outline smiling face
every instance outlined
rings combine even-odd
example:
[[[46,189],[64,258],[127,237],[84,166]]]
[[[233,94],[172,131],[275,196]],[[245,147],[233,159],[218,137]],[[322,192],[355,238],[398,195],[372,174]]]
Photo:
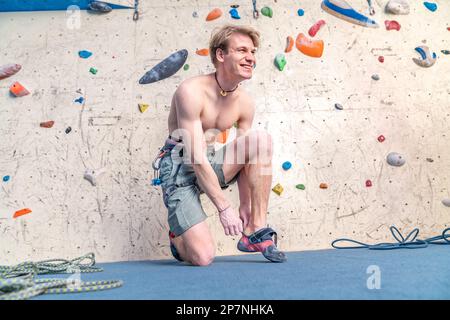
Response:
[[[250,79],[252,76],[253,68],[256,62],[255,54],[256,50],[252,40],[249,36],[239,33],[233,33],[228,40],[228,50],[225,52],[219,49],[217,57],[218,61],[223,62],[223,66],[226,72],[241,79]]]

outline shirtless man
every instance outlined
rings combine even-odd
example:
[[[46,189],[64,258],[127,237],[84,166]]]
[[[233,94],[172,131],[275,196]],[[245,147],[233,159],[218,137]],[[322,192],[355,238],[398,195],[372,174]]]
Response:
[[[164,203],[168,209],[169,235],[172,254],[176,259],[200,266],[207,266],[213,261],[215,254],[214,240],[205,219],[207,217],[201,205],[199,195],[204,192],[216,207],[226,235],[235,236],[243,234],[238,244],[238,250],[245,252],[260,252],[271,262],[286,262],[285,254],[276,248],[276,231],[266,227],[266,217],[272,178],[271,170],[272,144],[270,135],[264,131],[250,131],[255,112],[255,106],[251,97],[238,85],[244,80],[250,79],[255,65],[255,53],[259,43],[259,34],[254,28],[228,25],[223,27],[212,36],[210,42],[210,55],[217,72],[191,78],[182,82],[174,94],[168,121],[170,135],[159,155],[159,175],[163,192]],[[232,127],[237,122],[237,137],[218,151],[214,151],[214,142],[218,133]],[[237,180],[240,202],[238,215],[222,190]]]

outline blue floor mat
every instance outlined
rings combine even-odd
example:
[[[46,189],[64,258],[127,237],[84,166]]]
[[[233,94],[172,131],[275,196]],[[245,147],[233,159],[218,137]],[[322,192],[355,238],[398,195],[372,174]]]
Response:
[[[343,299],[450,299],[450,246],[435,245],[422,249],[408,249],[383,251],[362,249],[305,251],[301,252],[287,252],[288,262],[280,264],[270,263],[259,254],[217,257],[212,265],[205,267],[195,267],[180,263],[175,260],[139,261],[98,264],[105,269],[102,273],[82,274],[81,280],[86,281],[119,279],[124,281],[123,287],[115,289],[97,292],[72,294],[48,294],[33,298],[38,300],[51,299],[80,299],[85,300],[107,299],[198,300],[240,300]],[[370,266],[376,266],[380,273],[380,288],[368,289],[368,279],[374,275],[367,272]],[[67,278],[67,274],[50,277]]]

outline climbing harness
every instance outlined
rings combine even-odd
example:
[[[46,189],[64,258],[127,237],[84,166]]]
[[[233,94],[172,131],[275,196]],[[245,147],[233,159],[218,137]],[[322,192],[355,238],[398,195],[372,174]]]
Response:
[[[166,143],[160,150],[158,154],[152,163],[152,167],[154,171],[154,177],[152,180],[152,184],[153,186],[157,186],[161,184],[162,180],[160,178],[160,169],[161,161],[164,156],[172,151],[172,149],[177,145],[175,144],[168,144]]]
[[[139,0],[135,0],[134,9],[134,11],[133,20],[136,21],[139,19],[139,12],[138,10]]]
[[[37,279],[35,276],[45,274],[74,274],[100,272],[104,269],[95,266],[95,257],[94,253],[89,253],[85,255],[71,260],[59,259],[44,260],[37,262],[26,262],[13,266],[0,266],[0,300],[21,300],[28,299],[41,294],[50,293],[58,294],[67,293],[85,292],[105,290],[119,287],[123,285],[122,280],[106,280],[90,282],[78,281],[74,279]],[[89,261],[85,263],[81,263],[85,260]]]
[[[334,240],[331,245],[337,249],[350,249],[367,248],[371,250],[387,250],[404,248],[411,249],[426,248],[430,244],[450,244],[450,233],[450,228],[445,229],[441,235],[430,238],[424,240],[416,239],[419,233],[419,229],[417,228],[413,229],[405,238],[401,233],[395,226],[391,226],[390,230],[397,243],[382,243],[371,245],[365,243],[350,239],[344,238]],[[355,243],[360,246],[339,246],[335,244],[339,242],[346,242]]]
[[[252,0],[253,6],[253,17],[256,19],[258,19],[259,15],[259,12],[256,7],[256,0]]]

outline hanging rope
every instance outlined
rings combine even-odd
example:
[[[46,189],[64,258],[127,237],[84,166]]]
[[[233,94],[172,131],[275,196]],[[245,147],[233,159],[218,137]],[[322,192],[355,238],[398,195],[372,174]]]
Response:
[[[256,0],[252,0],[253,8],[253,17],[256,19],[258,19],[259,15],[259,12],[256,7]]]
[[[419,229],[417,228],[413,229],[405,238],[395,226],[391,226],[390,231],[397,243],[381,243],[372,245],[361,242],[355,240],[344,238],[334,240],[331,245],[337,249],[348,249],[367,248],[373,250],[387,250],[403,248],[414,249],[427,247],[430,244],[450,244],[450,233],[450,228],[445,229],[441,235],[423,240],[416,239],[419,233]],[[335,244],[339,242],[348,242],[357,244],[359,246],[339,246]]]
[[[35,276],[45,274],[72,274],[100,272],[104,269],[95,266],[95,256],[92,252],[85,255],[71,260],[59,259],[54,259],[35,262],[26,262],[13,266],[0,266],[0,300],[25,300],[41,294],[49,293],[60,294],[64,293],[87,292],[105,290],[119,287],[123,285],[123,282],[119,280],[109,280],[103,281],[85,282],[75,279],[37,279]],[[83,263],[86,259],[87,263]]]
[[[139,19],[139,12],[138,10],[139,0],[135,0],[134,9],[134,11],[133,20],[136,21]]]

